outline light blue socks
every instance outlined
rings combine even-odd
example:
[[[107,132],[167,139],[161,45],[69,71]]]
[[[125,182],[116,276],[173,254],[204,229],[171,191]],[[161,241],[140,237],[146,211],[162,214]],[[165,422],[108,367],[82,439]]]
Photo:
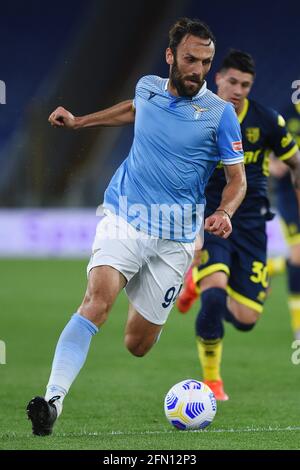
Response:
[[[83,365],[86,359],[92,337],[98,332],[98,328],[89,320],[77,313],[75,313],[65,327],[61,334],[57,344],[53,361],[51,373],[47,387],[45,398],[48,402],[54,396],[59,395],[60,399],[54,402],[59,415],[62,410],[62,403],[64,398]]]

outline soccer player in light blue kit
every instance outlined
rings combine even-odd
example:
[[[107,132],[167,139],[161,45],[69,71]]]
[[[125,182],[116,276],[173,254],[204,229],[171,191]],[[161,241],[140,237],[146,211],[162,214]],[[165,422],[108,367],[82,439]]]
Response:
[[[182,280],[192,260],[196,236],[202,226],[205,201],[204,193],[207,181],[219,161],[224,163],[227,179],[219,207],[205,222],[204,229],[226,239],[232,231],[230,219],[244,197],[246,188],[240,128],[233,106],[219,98],[207,89],[204,79],[210,68],[215,51],[215,39],[208,26],[198,21],[184,18],[177,21],[169,33],[170,42],[166,52],[166,61],[170,68],[169,80],[152,75],[141,78],[137,84],[134,101],[126,101],[106,110],[82,117],[76,117],[62,107],[57,108],[48,119],[53,126],[75,129],[96,126],[114,126],[135,123],[134,138],[130,153],[114,175],[105,193],[104,200],[105,215],[98,224],[91,258],[88,267],[88,285],[82,304],[65,327],[58,341],[45,397],[35,397],[28,403],[27,412],[35,435],[51,434],[54,422],[61,412],[63,400],[85,361],[92,337],[104,323],[119,292],[124,288],[130,301],[125,334],[125,345],[134,356],[144,356],[157,340],[182,284]]]

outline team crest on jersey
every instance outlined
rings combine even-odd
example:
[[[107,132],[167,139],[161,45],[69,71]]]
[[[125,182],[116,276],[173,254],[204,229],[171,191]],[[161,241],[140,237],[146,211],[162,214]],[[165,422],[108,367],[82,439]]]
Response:
[[[195,111],[194,112],[194,119],[196,120],[200,119],[200,118],[202,114],[202,112],[207,111],[208,111],[208,108],[202,108],[199,106],[194,104],[192,105]]]
[[[254,128],[246,128],[246,136],[247,140],[251,143],[255,143],[259,140],[260,136],[260,129],[256,127],[252,127]]]

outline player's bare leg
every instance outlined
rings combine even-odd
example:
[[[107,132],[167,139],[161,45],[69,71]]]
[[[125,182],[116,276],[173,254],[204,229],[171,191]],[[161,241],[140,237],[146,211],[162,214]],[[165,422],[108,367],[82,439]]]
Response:
[[[228,297],[227,302],[228,308],[231,313],[236,320],[240,323],[252,327],[256,323],[260,316],[260,313],[259,313],[253,309],[241,303],[230,297]],[[246,327],[245,329],[247,329],[247,326]]]
[[[121,273],[112,267],[108,266],[99,266],[94,268],[90,271],[87,288],[83,301],[78,310],[81,315],[91,321],[98,327],[102,325],[106,320],[110,310],[118,294],[126,286],[126,279]]]
[[[130,304],[128,312],[128,317],[125,329],[125,335],[124,339],[126,347],[133,355],[142,357],[146,354],[157,341],[163,325],[158,325],[150,322],[137,312],[135,308]]]
[[[35,435],[51,435],[53,425],[62,410],[63,400],[69,389],[85,362],[93,335],[97,333],[98,327],[104,323],[113,304],[118,294],[126,284],[126,279],[120,272],[109,266],[97,266],[90,271],[86,294],[80,307],[65,327],[58,341],[45,397],[34,397],[27,406],[27,414],[32,423],[32,430]]]

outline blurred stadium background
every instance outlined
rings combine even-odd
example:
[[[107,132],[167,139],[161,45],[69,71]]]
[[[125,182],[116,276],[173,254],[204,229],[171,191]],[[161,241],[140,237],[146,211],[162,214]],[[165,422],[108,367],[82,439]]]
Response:
[[[81,300],[85,284],[84,271],[85,261],[54,261],[49,257],[88,258],[97,220],[95,209],[102,200],[104,191],[113,173],[127,154],[132,138],[132,128],[95,129],[73,132],[50,128],[47,120],[51,111],[60,104],[77,115],[87,114],[134,96],[135,82],[145,74],[168,75],[164,54],[168,40],[167,33],[170,25],[180,16],[198,17],[209,24],[217,39],[217,50],[214,64],[208,78],[209,87],[215,91],[213,77],[224,54],[232,47],[248,51],[256,60],[257,78],[250,96],[283,112],[291,104],[292,82],[300,77],[299,48],[298,43],[300,6],[289,0],[270,3],[256,0],[246,3],[235,0],[228,2],[202,2],[195,0],[126,1],[82,0],[44,2],[11,0],[0,6],[1,81],[6,85],[5,103],[0,103],[0,257],[0,293],[1,321],[0,338],[7,344],[7,364],[0,366],[2,407],[7,416],[0,431],[3,448],[42,448],[42,444],[29,443],[30,432],[24,418],[24,407],[28,398],[39,389],[41,394],[47,377],[56,337],[70,314]],[[268,318],[245,340],[231,332],[233,349],[228,351],[228,364],[224,374],[237,381],[243,396],[233,390],[233,399],[220,419],[222,428],[233,426],[244,429],[241,439],[234,444],[229,438],[205,437],[203,448],[281,448],[293,448],[293,439],[289,437],[283,445],[279,427],[293,426],[296,434],[296,418],[283,420],[259,409],[261,430],[270,425],[278,430],[278,436],[262,439],[262,432],[252,432],[250,440],[245,428],[258,425],[252,415],[257,398],[252,388],[247,402],[247,378],[254,389],[253,381],[265,380],[265,370],[260,360],[263,355],[264,339],[271,330],[276,366],[269,354],[274,370],[270,383],[273,388],[279,387],[284,373],[289,387],[299,383],[299,370],[289,363],[291,338],[284,288],[284,276],[275,280],[277,298],[267,303],[267,311],[281,308],[272,318]],[[183,318],[171,320],[170,334],[147,361],[155,379],[138,365],[139,382],[131,369],[131,379],[154,404],[147,413],[150,420],[149,429],[168,429],[161,414],[162,402],[154,392],[156,387],[162,395],[175,382],[199,373],[193,338],[192,314],[183,327]],[[175,448],[202,448],[197,437],[180,439],[160,440],[142,438],[139,448]],[[84,407],[88,417],[93,416],[93,398],[89,388],[98,387],[93,374],[101,365],[97,363],[100,355],[93,352],[89,372],[84,372],[90,386],[75,384],[74,398],[79,400],[81,390],[90,400],[90,408]],[[116,354],[109,350],[114,366],[120,375],[115,381],[120,387],[127,376],[118,368],[133,367],[125,352],[120,352],[121,332],[117,339],[119,345]],[[269,230],[274,252],[286,250],[276,221]],[[107,444],[95,443],[93,448],[124,448],[134,445],[127,435],[114,443],[107,437]],[[87,448],[88,436],[79,446],[81,435],[76,436],[63,447]],[[296,406],[293,396],[284,391],[283,416],[286,409]],[[258,383],[268,401],[278,400],[278,395],[270,395],[268,383]],[[124,428],[142,430],[143,426],[127,416],[129,421]],[[245,362],[235,361],[238,347],[244,348]],[[110,422],[101,430],[119,428],[120,418],[114,424]],[[124,298],[115,307],[116,312],[125,309],[126,302]],[[76,429],[77,421],[70,425],[70,429],[66,424],[61,433]],[[110,334],[107,328],[106,348],[115,331],[113,327]],[[128,384],[124,393],[129,401],[132,384]],[[88,420],[82,416],[79,425],[89,427]],[[95,399],[102,400],[100,384]],[[181,357],[179,370],[171,370]],[[158,366],[162,354],[164,358],[161,372]],[[33,261],[18,258],[46,258]],[[149,394],[149,380],[155,387]],[[231,419],[240,413],[241,421]],[[98,429],[94,418],[93,429]],[[43,336],[50,330],[49,338]],[[110,393],[105,391],[108,402]]]
[[[272,8],[256,0],[247,5],[234,0],[228,5],[218,0],[212,5],[205,2],[176,0],[115,2],[94,0],[57,2],[42,6],[35,0],[25,3],[15,0],[1,5],[1,23],[0,36],[2,47],[1,79],[6,85],[6,104],[0,105],[0,208],[92,208],[93,216],[112,174],[127,154],[132,137],[132,127],[115,129],[92,129],[76,132],[61,132],[50,127],[47,121],[48,116],[55,107],[62,105],[77,115],[87,114],[134,96],[135,83],[142,75],[151,73],[166,76],[168,72],[164,57],[168,28],[177,17],[182,15],[199,17],[209,23],[217,38],[217,51],[213,67],[208,78],[209,86],[214,90],[214,74],[223,56],[231,46],[253,53],[257,66],[257,78],[251,96],[283,112],[291,101],[291,84],[299,75],[299,64],[296,38],[299,32],[298,14],[292,1],[274,3]],[[1,212],[0,250],[3,255],[19,250],[16,254],[31,249],[33,255],[38,252],[37,243],[43,243],[45,233],[55,255],[62,252],[61,246],[67,238],[65,249],[72,254],[76,249],[70,250],[70,230],[77,240],[79,251],[88,251],[94,226],[76,210],[74,223],[71,214],[67,212],[73,230],[66,224],[60,222],[63,218],[61,211],[47,214],[47,230],[42,221],[43,212],[29,211],[29,217],[21,218],[23,212]],[[2,233],[3,227],[18,222],[14,229]],[[26,238],[26,246],[21,247],[23,234]]]

